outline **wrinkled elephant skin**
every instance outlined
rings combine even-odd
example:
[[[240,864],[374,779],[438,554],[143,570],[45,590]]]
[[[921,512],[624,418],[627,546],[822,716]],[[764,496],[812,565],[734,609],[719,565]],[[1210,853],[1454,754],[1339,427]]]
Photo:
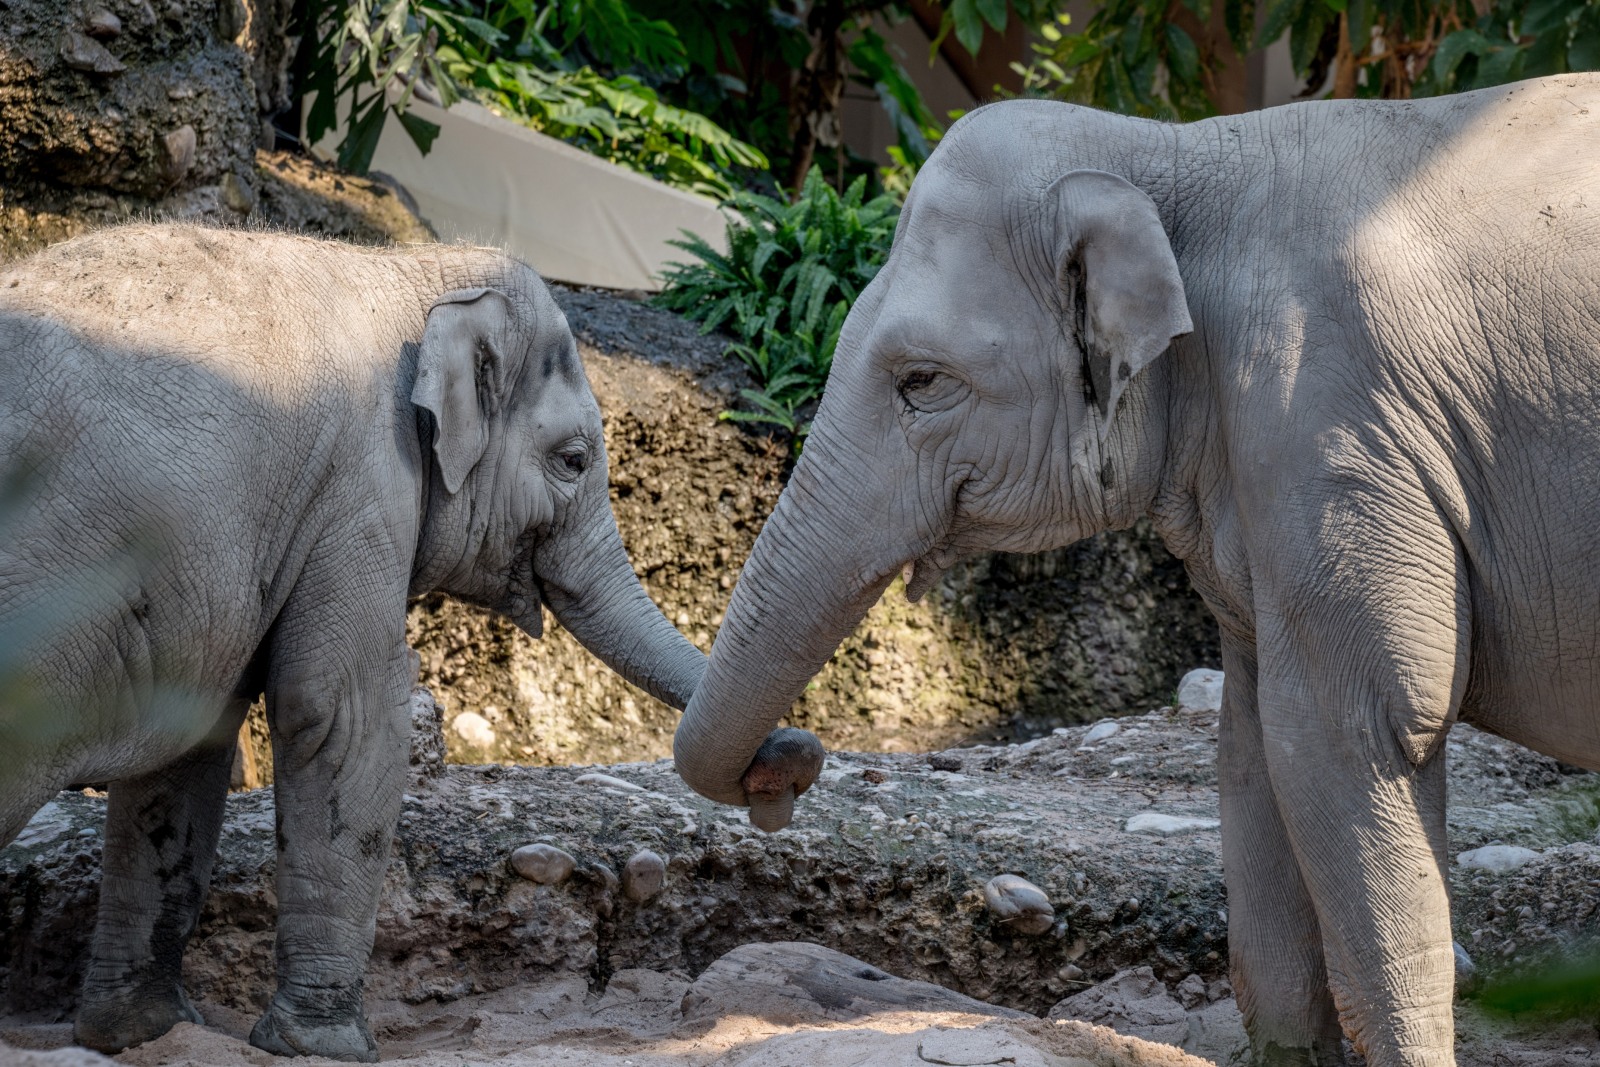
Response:
[[[1340,1063],[1343,1035],[1376,1067],[1453,1063],[1453,967],[1445,875],[1443,740],[1452,723],[1465,720],[1573,764],[1600,769],[1600,247],[1600,75],[1570,75],[1424,101],[1319,101],[1176,126],[1039,101],[1003,102],[959,120],[914,181],[889,260],[850,312],[805,452],[745,567],[675,745],[678,770],[705,796],[740,803],[743,770],[764,736],[902,567],[914,598],[966,552],[1043,550],[1149,517],[1221,622],[1226,677],[1219,759],[1232,971],[1258,1060],[1283,1064]]]
[[[372,1061],[378,1054],[362,1013],[362,979],[372,947],[377,900],[402,797],[415,658],[404,642],[406,600],[437,589],[508,617],[537,637],[544,605],[595,654],[651,694],[682,708],[704,670],[704,658],[654,607],[635,577],[612,518],[600,417],[564,317],[533,270],[494,251],[464,247],[373,250],[265,233],[148,226],[113,229],[66,243],[0,271],[0,667],[0,845],[11,840],[52,793],[72,783],[111,781],[99,916],[76,1030],[81,1043],[109,1051],[150,1039],[196,1015],[183,990],[179,964],[207,889],[237,730],[250,700],[265,691],[277,784],[277,990],[252,1039],[269,1051]]]

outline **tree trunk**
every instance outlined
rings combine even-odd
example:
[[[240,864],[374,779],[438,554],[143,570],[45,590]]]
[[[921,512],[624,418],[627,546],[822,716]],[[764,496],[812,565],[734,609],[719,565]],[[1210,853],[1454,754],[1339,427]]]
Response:
[[[1341,13],[1338,22],[1338,36],[1332,97],[1338,99],[1352,99],[1356,96],[1359,68],[1358,56],[1354,54],[1351,47],[1348,17],[1347,13]]]
[[[817,147],[839,147],[842,140],[838,108],[845,88],[843,28],[845,20],[844,4],[838,0],[822,0],[813,6],[808,19],[813,46],[796,78],[791,99],[789,132],[794,144],[788,186],[798,192],[811,167]]]

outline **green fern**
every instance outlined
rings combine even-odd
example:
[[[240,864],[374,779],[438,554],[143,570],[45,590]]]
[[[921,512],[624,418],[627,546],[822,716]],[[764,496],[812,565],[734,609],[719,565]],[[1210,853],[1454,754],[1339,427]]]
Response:
[[[731,213],[727,230],[728,252],[721,253],[693,234],[673,244],[693,257],[689,262],[672,263],[662,276],[667,285],[655,302],[700,323],[704,333],[722,329],[736,339],[726,352],[748,366],[759,387],[742,394],[753,410],[724,412],[724,419],[778,426],[799,441],[810,427],[799,412],[821,396],[845,318],[851,306],[887,258],[899,212],[898,202],[888,195],[865,200],[866,178],[859,178],[841,194],[826,183],[819,169],[811,170],[793,204],[750,192],[738,192],[724,205]]]

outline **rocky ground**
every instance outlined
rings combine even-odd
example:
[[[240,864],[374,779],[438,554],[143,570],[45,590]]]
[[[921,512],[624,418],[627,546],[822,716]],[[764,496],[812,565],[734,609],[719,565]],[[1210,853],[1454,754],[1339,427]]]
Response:
[[[590,1027],[616,981],[682,991],[728,953],[750,942],[814,941],[888,972],[1036,1016],[1065,1015],[1172,1042],[1229,1063],[1240,1034],[1225,982],[1226,914],[1218,857],[1214,710],[1164,708],[1141,716],[1066,729],[1023,744],[912,754],[834,754],[791,829],[770,837],[686,791],[666,761],[590,768],[443,767],[420,749],[380,912],[368,990],[402,1049],[408,1032],[462,1050],[501,1032],[484,1021],[559,989],[576,1028]],[[1450,739],[1456,936],[1488,976],[1528,967],[1600,939],[1597,780],[1463,726]],[[95,899],[103,797],[70,792],[53,801],[0,857],[0,989],[14,1021],[45,1029],[5,1031],[13,1042],[57,1034],[71,1011]],[[223,1033],[245,1026],[272,986],[273,808],[269,789],[232,796],[211,899],[185,962],[190,986]],[[1507,1030],[1463,1007],[1463,1064],[1594,1064],[1594,1025]],[[985,883],[999,874],[1018,874],[1042,891],[1053,914],[1036,934],[986,900]],[[571,873],[542,885],[518,873],[510,855],[538,843],[572,857]],[[419,723],[438,722],[437,705],[420,690],[413,704]],[[635,1062],[740,1063],[712,1044],[702,1058]],[[658,890],[645,851],[660,858]]]

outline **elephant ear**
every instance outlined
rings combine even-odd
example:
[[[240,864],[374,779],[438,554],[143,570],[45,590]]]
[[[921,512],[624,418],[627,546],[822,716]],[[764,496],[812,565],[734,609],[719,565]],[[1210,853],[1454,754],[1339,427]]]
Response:
[[[487,287],[452,291],[438,298],[429,310],[419,352],[411,401],[432,414],[435,422],[434,452],[448,492],[454,496],[486,451],[490,436],[489,422],[498,409],[505,365],[501,353],[511,316],[510,300],[501,292]]]
[[[1080,329],[1079,338],[1103,444],[1109,433],[1120,397],[1131,379],[1164,352],[1174,339],[1192,332],[1193,326],[1175,257],[1153,201],[1125,179],[1103,171],[1080,170],[1067,173],[1052,184],[1047,196],[1054,198],[1058,222],[1058,246],[1062,251],[1059,276],[1072,326]]]

